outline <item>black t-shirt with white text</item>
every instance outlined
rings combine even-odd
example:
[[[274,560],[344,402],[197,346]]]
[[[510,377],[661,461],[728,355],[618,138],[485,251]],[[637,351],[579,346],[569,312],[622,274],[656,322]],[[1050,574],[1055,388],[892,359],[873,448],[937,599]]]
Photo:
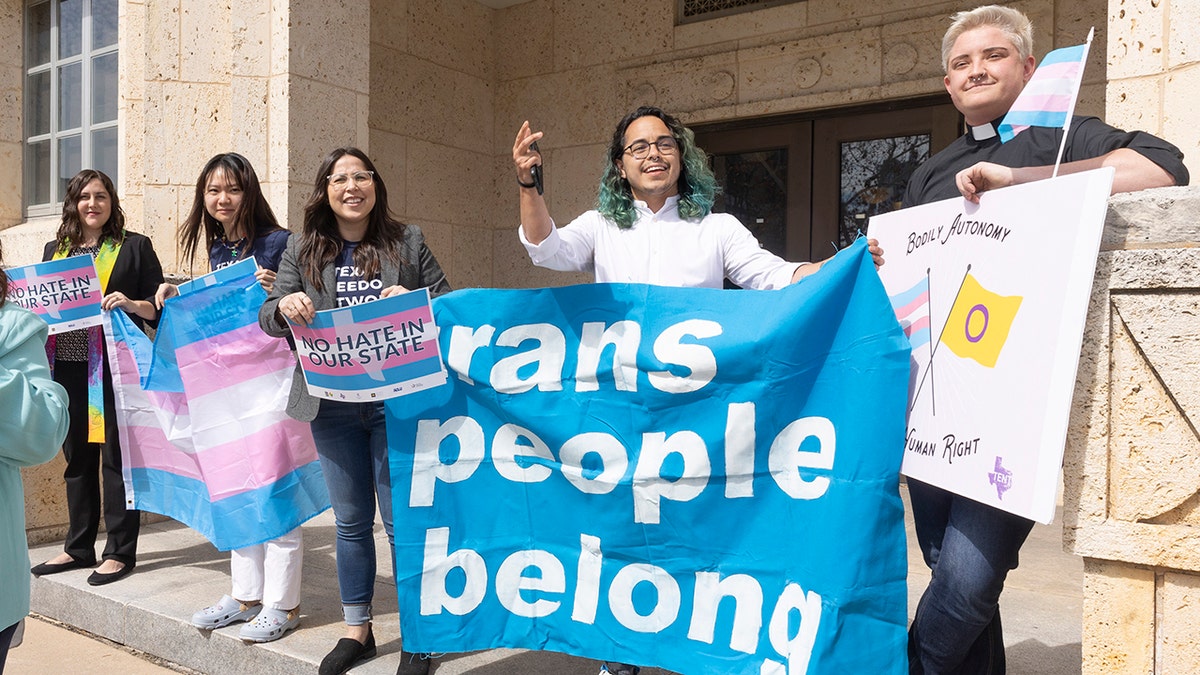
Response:
[[[338,308],[352,306],[379,299],[383,286],[378,274],[370,279],[364,278],[361,270],[354,266],[353,259],[353,254],[358,246],[358,242],[343,241],[343,247],[335,262],[336,294]]]

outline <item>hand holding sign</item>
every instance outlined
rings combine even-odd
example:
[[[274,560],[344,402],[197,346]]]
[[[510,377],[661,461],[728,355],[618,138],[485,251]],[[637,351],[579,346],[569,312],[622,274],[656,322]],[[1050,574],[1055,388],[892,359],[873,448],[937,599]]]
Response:
[[[298,291],[282,298],[278,304],[278,311],[289,323],[309,326],[312,322],[316,312],[312,302],[308,295],[302,291]]]
[[[101,291],[97,273],[91,256],[83,255],[9,269],[7,273],[10,280],[8,299],[38,315],[49,324],[51,334],[101,324]]]
[[[307,294],[299,292],[284,296],[279,303],[279,312],[290,321],[297,353],[311,395],[321,398],[352,401],[382,400],[443,384],[447,378],[440,354],[428,291],[424,289],[407,293],[400,285],[382,289],[381,299],[349,307],[316,312]]]

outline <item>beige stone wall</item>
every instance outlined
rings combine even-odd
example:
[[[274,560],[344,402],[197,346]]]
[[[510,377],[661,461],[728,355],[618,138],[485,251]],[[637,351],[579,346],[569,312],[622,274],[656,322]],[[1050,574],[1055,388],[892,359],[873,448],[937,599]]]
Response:
[[[1085,557],[1083,672],[1087,674],[1192,672],[1200,661],[1200,591],[1200,408],[1200,234],[1200,187],[1166,188],[1112,198],[1089,311],[1064,464],[1064,536],[1067,550]]]
[[[494,64],[493,11],[471,0],[374,0],[371,4],[371,100],[369,120],[372,157],[388,185],[390,207],[402,220],[421,226],[434,253],[455,288],[493,285],[492,244],[496,215],[494,140]]]
[[[1200,169],[1200,128],[1196,123],[1196,110],[1200,100],[1200,3],[1189,0],[1164,0],[1156,3],[1139,0],[1109,0],[1107,32],[1109,81],[1106,96],[1110,123],[1123,128],[1147,130],[1170,140],[1182,149],[1190,172],[1195,176]]]
[[[24,2],[20,0],[0,0],[0,120],[11,120],[10,124],[0,124],[0,231],[23,220],[21,199],[22,189],[21,173],[23,130],[22,90],[24,85],[23,22]]]
[[[271,102],[269,136],[270,169],[273,182],[286,182],[287,207],[285,216],[282,198],[272,200],[278,215],[293,231],[300,231],[303,219],[303,206],[312,191],[318,166],[331,149],[351,144],[369,152],[370,56],[370,16],[365,3],[358,0],[271,0],[273,14],[270,38],[274,41],[285,40],[272,50]]]
[[[126,112],[123,175],[127,176],[124,197],[132,226],[151,236],[167,272],[180,272],[174,234],[191,207],[198,172],[212,155],[232,150],[245,154],[258,171],[266,195],[278,212],[286,212],[286,171],[279,177],[270,149],[278,144],[276,128],[267,128],[274,115],[287,115],[287,100],[273,100],[269,93],[273,77],[286,79],[288,33],[274,34],[271,28],[288,17],[288,4],[262,0],[232,3],[227,0],[158,0],[144,4],[126,3],[126,21],[122,23],[122,103]],[[276,60],[271,48],[282,41],[283,57]]]

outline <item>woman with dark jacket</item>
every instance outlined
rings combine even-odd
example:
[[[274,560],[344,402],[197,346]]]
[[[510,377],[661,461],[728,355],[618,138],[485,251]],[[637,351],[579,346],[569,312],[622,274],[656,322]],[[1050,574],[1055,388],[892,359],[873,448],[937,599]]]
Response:
[[[31,569],[38,576],[96,565],[95,545],[101,513],[101,488],[107,539],[100,566],[88,578],[89,585],[109,584],[127,575],[135,566],[141,512],[127,509],[112,381],[101,328],[96,326],[50,336],[47,345],[55,381],[63,385],[69,396],[69,430],[63,449],[67,465],[65,473],[69,523],[64,553]],[[162,268],[148,237],[125,230],[125,218],[110,177],[96,170],[83,170],[69,181],[62,218],[55,240],[46,244],[43,261],[78,255],[93,256],[103,294],[102,309],[123,309],[141,329],[158,319],[153,297],[163,278]]]
[[[289,335],[288,320],[308,326],[317,311],[352,305],[426,287],[434,297],[451,290],[419,227],[398,222],[388,212],[386,185],[365,153],[355,148],[338,148],[325,157],[317,173],[313,191],[306,205],[302,233],[289,239],[270,295],[259,314],[260,325],[267,334],[281,338]],[[310,423],[337,523],[336,556],[338,580],[347,632],[320,664],[320,675],[337,675],[377,652],[370,620],[376,569],[373,530],[377,502],[389,542],[393,542],[392,501],[383,403],[379,402],[346,402],[318,399],[309,394],[298,365],[288,406],[290,416]],[[429,656],[402,651],[398,675],[424,675],[430,668]]]

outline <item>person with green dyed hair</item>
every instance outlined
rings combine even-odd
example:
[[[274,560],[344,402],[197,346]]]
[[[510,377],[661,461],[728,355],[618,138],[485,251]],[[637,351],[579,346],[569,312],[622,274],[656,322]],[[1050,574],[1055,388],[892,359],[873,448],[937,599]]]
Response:
[[[722,288],[726,279],[746,289],[778,289],[816,271],[824,263],[791,263],[766,250],[734,216],[711,212],[719,187],[703,151],[696,146],[693,132],[660,108],[643,106],[625,116],[614,130],[595,208],[561,228],[555,226],[534,176],[543,161],[535,143],[544,137],[525,122],[518,132],[512,152],[520,193],[521,226],[518,233],[534,264],[554,270],[594,272],[596,282],[644,283],[667,286]],[[869,243],[877,265],[883,264],[882,251],[873,240]]]
[[[791,263],[762,248],[753,235],[733,216],[711,212],[719,187],[704,152],[696,146],[693,132],[663,110],[646,105],[625,116],[616,127],[610,143],[595,210],[588,211],[560,229],[554,226],[534,174],[543,161],[535,144],[544,134],[531,131],[528,121],[522,124],[514,142],[513,158],[520,190],[521,225],[518,233],[535,265],[562,271],[591,271],[597,282],[641,283],[680,287],[724,288],[725,278],[745,289],[778,289],[818,270],[823,263]],[[600,666],[601,675],[638,675],[639,666],[609,661]],[[877,267],[883,264],[883,252],[874,239],[868,242]]]

